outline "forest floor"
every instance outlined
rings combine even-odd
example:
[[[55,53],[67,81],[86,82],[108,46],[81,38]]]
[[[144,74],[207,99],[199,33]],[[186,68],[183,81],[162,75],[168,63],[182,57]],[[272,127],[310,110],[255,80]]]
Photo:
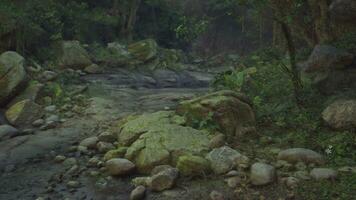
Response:
[[[213,74],[201,72],[191,72],[202,82],[192,85],[178,84],[186,80],[178,80],[177,84],[172,84],[173,80],[168,80],[158,88],[150,87],[144,87],[146,83],[152,82],[151,78],[147,76],[139,81],[121,81],[132,79],[132,74],[128,74],[121,71],[117,71],[99,75],[90,75],[82,77],[78,86],[88,87],[85,94],[89,103],[82,113],[66,121],[56,128],[44,131],[38,131],[33,134],[18,137],[0,143],[0,161],[5,167],[5,172],[0,177],[0,200],[34,200],[40,197],[56,200],[69,199],[75,200],[79,199],[108,200],[124,200],[129,199],[130,192],[135,188],[130,184],[133,177],[119,178],[88,176],[94,170],[86,165],[91,155],[83,155],[70,151],[71,147],[77,145],[82,139],[96,135],[107,128],[114,122],[128,115],[174,109],[178,102],[209,91],[208,83]],[[192,179],[180,179],[175,188],[161,193],[151,193],[147,195],[147,199],[157,200],[174,199],[180,200],[209,199],[210,192],[215,190],[224,194],[226,199],[305,199],[278,182],[262,187],[252,187],[247,184],[242,183],[238,189],[230,189],[225,182],[226,177],[218,176],[209,176],[204,178]],[[265,147],[271,146],[268,142],[262,146],[256,143],[255,139],[251,138],[247,143],[234,145],[249,156],[258,155],[269,160],[268,155],[264,156]],[[74,172],[67,168],[74,163],[57,164],[54,159],[58,154],[76,158],[73,162],[81,167]],[[74,188],[67,188],[68,178],[77,181],[81,184]],[[306,187],[319,192],[316,188],[320,185],[306,185]],[[331,188],[333,183],[328,183]],[[142,73],[137,75],[142,77]]]

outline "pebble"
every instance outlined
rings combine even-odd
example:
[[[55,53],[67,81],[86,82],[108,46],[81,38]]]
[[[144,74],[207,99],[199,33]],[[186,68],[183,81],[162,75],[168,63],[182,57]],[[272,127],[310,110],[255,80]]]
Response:
[[[79,145],[79,146],[83,146],[88,148],[89,149],[95,149],[99,140],[98,137],[89,137],[91,138],[87,138],[81,141]]]
[[[43,109],[47,112],[52,113],[56,111],[56,106],[55,105],[51,105],[46,107]]]
[[[45,121],[42,119],[37,119],[39,120],[35,120],[32,124],[32,126],[36,127],[40,127],[40,126],[44,125]]]
[[[80,184],[78,181],[68,181],[67,184],[68,187],[71,188],[78,188]]]
[[[209,196],[210,196],[210,199],[213,200],[224,200],[224,195],[221,193],[217,191],[212,191]]]
[[[270,183],[274,181],[276,177],[276,171],[274,167],[270,165],[263,163],[256,163],[251,166],[251,171],[250,169],[251,175],[250,174],[251,183],[254,185],[265,185]]]
[[[60,163],[64,161],[65,159],[66,161],[66,157],[62,155],[57,155],[59,156],[56,156],[54,160],[55,162]]]

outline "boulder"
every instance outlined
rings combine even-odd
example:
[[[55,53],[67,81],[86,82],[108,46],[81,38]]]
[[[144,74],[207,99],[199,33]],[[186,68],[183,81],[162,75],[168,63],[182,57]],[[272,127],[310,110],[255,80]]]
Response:
[[[85,49],[81,46],[79,41],[62,41],[60,44],[58,59],[59,65],[63,68],[83,69],[88,66],[92,64],[92,62],[88,53]]]
[[[224,147],[213,149],[210,153],[206,155],[206,159],[210,162],[211,169],[213,170],[215,174],[224,174],[235,168],[237,164],[236,162],[242,155],[237,151],[227,146],[224,146]]]
[[[149,182],[149,186],[152,191],[160,192],[165,190],[170,189],[174,186],[179,175],[179,173],[177,169],[175,168],[169,168],[171,169],[167,169],[159,173],[152,176]]]
[[[157,55],[158,50],[158,46],[155,40],[151,39],[147,39],[129,45],[128,48],[129,53],[136,59],[144,63],[156,57]]]
[[[97,144],[99,141],[98,137],[89,137],[91,138],[87,138],[81,141],[79,145],[80,146],[86,147],[90,149],[95,149],[97,146]]]
[[[323,111],[322,116],[323,120],[331,127],[335,129],[344,130],[355,128],[356,128],[356,100],[338,100],[330,105]]]
[[[319,164],[320,165],[325,163],[325,160],[322,155],[314,151],[308,149],[300,148],[290,148],[292,149],[287,149],[279,152],[278,156],[278,160],[284,160],[290,163],[296,163],[300,162],[309,163]]]
[[[30,81],[26,88],[13,99],[8,105],[8,107],[13,105],[18,102],[28,99],[34,102],[38,102],[38,101],[43,91],[44,85],[35,81]]]
[[[316,180],[322,180],[329,179],[333,180],[337,178],[337,171],[336,171],[332,169],[324,168],[315,168],[310,172],[310,176]]]
[[[180,125],[183,121],[180,116],[173,115],[175,112],[163,111],[161,112],[146,114],[131,118],[127,122],[120,125],[118,137],[119,145],[128,147],[125,157],[135,163],[139,171],[143,173],[148,173],[156,166],[166,164],[172,164],[174,167],[179,157],[185,155],[201,155],[208,151],[209,137],[208,132],[194,129],[190,127],[185,127]]]
[[[352,0],[333,0],[329,8],[330,12],[332,17],[338,21],[342,21],[354,23],[356,19],[356,1]]]
[[[354,56],[346,51],[329,45],[316,45],[312,53],[304,64],[304,70],[307,72],[320,72],[333,70],[338,69],[342,69],[351,64],[352,64]]]
[[[0,55],[0,106],[2,105],[11,98],[18,93],[19,89],[22,89],[22,82],[23,84],[26,78],[26,73],[24,68],[24,64],[25,60],[22,56],[15,52],[8,51]]]
[[[221,130],[221,132],[226,134],[230,138],[234,136],[242,136],[247,133],[255,124],[255,115],[251,107],[251,103],[245,95],[233,92],[234,91],[223,90],[206,95],[201,97],[186,101],[181,102],[177,109],[177,113],[187,118],[187,123],[192,126],[198,121],[206,121],[210,123],[215,123]]]
[[[125,155],[127,151],[127,148],[123,147],[113,150],[111,150],[105,153],[107,154],[104,155],[104,159],[105,161],[116,158],[123,158]]]
[[[30,100],[24,100],[17,103],[12,106],[6,111],[5,115],[7,119],[10,123],[11,124],[17,127],[30,127],[34,121],[42,117],[43,115],[43,110],[41,106],[37,104]]]
[[[130,161],[126,159],[115,158],[117,159],[113,159],[106,161],[105,165],[110,175],[116,176],[123,175],[129,175],[135,169],[135,165]]]
[[[187,156],[183,156],[179,157],[177,164],[177,168],[181,174],[181,175],[186,176],[195,176],[204,175],[208,173],[210,168],[209,163],[207,160],[202,157],[198,156],[186,155]]]
[[[137,187],[131,192],[130,196],[130,200],[143,200],[145,197],[146,188],[143,186],[139,186]]]
[[[96,59],[97,62],[102,63],[110,67],[118,67],[128,65],[132,60],[130,53],[127,51],[126,47],[117,42],[107,43],[107,48],[102,50],[95,55]]]
[[[270,165],[263,163],[256,163],[251,166],[251,176],[250,174],[251,183],[258,186],[261,185],[265,185],[273,182],[276,178],[276,171],[274,167]]]

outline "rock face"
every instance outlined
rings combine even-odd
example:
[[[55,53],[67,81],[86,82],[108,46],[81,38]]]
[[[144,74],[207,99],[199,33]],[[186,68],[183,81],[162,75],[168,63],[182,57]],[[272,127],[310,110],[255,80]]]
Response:
[[[34,121],[42,117],[43,115],[43,110],[41,106],[37,104],[30,100],[24,100],[17,103],[12,106],[6,111],[5,115],[8,121],[13,125],[17,127],[27,127],[31,126]]]
[[[24,58],[15,52],[8,51],[0,55],[0,106],[15,95],[17,93],[25,79],[26,75],[26,73],[24,67],[24,62],[25,62]]]
[[[343,90],[351,88],[356,88],[356,69],[353,67],[349,67],[352,65],[354,57],[353,55],[343,50],[334,47],[329,45],[317,45],[309,58],[303,65],[304,70],[308,73],[313,73],[313,83],[318,89],[321,92],[328,95]]]
[[[294,148],[290,149],[284,150],[280,152],[279,153],[277,158],[280,160],[284,160],[291,163],[295,163],[299,162],[310,163],[320,164],[320,165],[325,163],[323,156],[316,152],[308,149],[300,148]]]
[[[210,162],[211,168],[214,172],[216,174],[223,174],[228,172],[233,169],[237,165],[236,162],[242,155],[238,152],[235,150],[230,148],[230,147],[225,146],[223,147],[212,150],[208,155],[207,153],[206,159]]]
[[[135,168],[135,165],[130,161],[125,159],[115,158],[117,159],[112,159],[107,161],[106,163],[106,167],[110,175],[116,176],[123,175],[127,175],[131,173]]]
[[[136,59],[142,62],[146,62],[156,57],[157,53],[158,46],[155,40],[149,39],[141,41],[132,44],[128,46],[128,50],[131,55]]]
[[[119,145],[128,147],[125,157],[135,163],[139,171],[143,173],[148,173],[156,166],[166,164],[172,164],[174,167],[179,157],[185,155],[201,155],[208,151],[209,138],[207,132],[194,129],[190,127],[180,126],[185,121],[182,117],[174,115],[174,112],[165,111],[149,114],[145,114],[130,119],[119,127],[120,130],[118,136]]]
[[[336,179],[337,175],[337,171],[333,170],[334,169],[322,168],[315,168],[310,172],[310,176],[315,179],[317,180],[330,179]]]
[[[276,177],[276,172],[274,167],[270,165],[263,163],[256,163],[251,166],[251,177],[250,177],[252,185],[265,185],[270,183],[274,181]]]
[[[355,128],[356,126],[356,101],[354,100],[340,100],[335,102],[330,105],[323,111],[322,116],[323,120],[331,127],[335,129],[340,129],[342,130]]]
[[[334,0],[330,6],[329,10],[333,18],[339,21],[355,22],[356,18],[356,2],[353,0]]]
[[[209,170],[210,169],[209,164],[209,162],[205,159],[201,157],[197,156],[193,156],[187,155],[188,156],[183,156],[179,157],[177,164],[177,168],[181,174],[181,175],[186,176],[191,176],[202,175],[206,174]]]
[[[244,95],[236,93],[232,91],[221,91],[197,98],[192,100],[184,101],[179,105],[177,109],[177,113],[183,116],[187,117],[188,124],[193,126],[196,121],[202,121],[211,120],[217,124],[223,133],[227,134],[228,137],[235,136],[241,136],[245,134],[247,130],[254,126],[255,122],[255,116],[250,104],[250,103]]]
[[[92,64],[88,52],[80,45],[79,41],[64,41],[60,43],[59,61],[59,65],[63,68],[83,69],[88,66]]]

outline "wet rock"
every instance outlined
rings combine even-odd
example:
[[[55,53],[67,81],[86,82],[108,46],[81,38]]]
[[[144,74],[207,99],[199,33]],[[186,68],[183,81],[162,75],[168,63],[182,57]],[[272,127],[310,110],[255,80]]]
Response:
[[[289,162],[291,163],[295,163],[299,162],[320,164],[320,165],[325,163],[323,156],[316,152],[308,149],[300,148],[294,148],[290,149],[284,150],[279,153],[277,158],[280,160],[284,160]]]
[[[228,172],[236,166],[235,160],[241,157],[242,155],[237,151],[229,147],[225,146],[220,148],[214,149],[206,156],[206,159],[210,162],[211,168],[214,172],[216,174],[223,174]]]
[[[177,109],[177,113],[187,118],[188,125],[194,125],[196,120],[205,121],[208,119],[217,125],[227,134],[227,138],[235,136],[242,136],[246,134],[250,133],[250,128],[255,126],[255,116],[251,106],[250,102],[245,95],[233,92],[233,91],[224,90],[206,95],[201,97],[186,101],[181,102]]]
[[[20,102],[19,102],[10,107],[6,112],[5,115],[8,121],[13,125],[19,127],[27,127],[31,126],[33,121],[42,117],[43,113],[43,110],[40,105],[37,104],[30,100],[25,100]]]
[[[97,148],[100,153],[104,153],[109,151],[115,149],[114,145],[112,143],[102,142],[98,142],[97,144]]]
[[[80,185],[81,184],[77,181],[68,181],[67,184],[68,187],[71,188],[78,188]]]
[[[77,160],[74,158],[69,158],[65,159],[65,161],[63,163],[64,166],[69,167],[70,167],[77,164]]]
[[[20,134],[19,130],[9,125],[0,125],[0,141],[8,139],[16,136]]]
[[[57,107],[54,105],[49,105],[51,106],[47,106],[43,109],[47,112],[52,113],[56,111]]]
[[[224,200],[225,199],[223,194],[217,191],[212,191],[209,196],[211,200]]]
[[[25,80],[26,74],[24,67],[24,64],[25,60],[22,56],[15,52],[9,51],[8,52],[2,53],[0,56],[0,106],[1,106],[7,101],[18,93],[22,86],[22,84]]]
[[[134,168],[135,170],[135,165],[130,161],[126,159],[115,158],[117,159],[112,159],[106,162],[105,166],[109,173],[111,175],[115,176],[128,175],[133,172]]]
[[[105,132],[101,133],[98,137],[99,141],[112,143],[116,141],[117,139],[116,135],[115,137],[113,133],[109,132]]]
[[[98,141],[99,141],[98,137],[89,137],[91,138],[87,138],[81,141],[79,145],[80,146],[86,147],[90,149],[95,149],[97,146]]]
[[[37,119],[39,120],[35,120],[32,124],[32,126],[37,127],[39,127],[45,124],[45,120],[41,119]]]
[[[186,176],[195,176],[204,175],[209,172],[210,169],[209,162],[205,159],[199,156],[195,156],[187,155],[188,156],[183,156],[179,157],[177,164],[177,168],[181,174],[181,175]]]
[[[177,179],[179,175],[178,170],[174,168],[172,168],[160,172],[160,173],[153,175],[150,180],[149,185],[150,189],[153,191],[159,192],[162,191],[169,189],[170,189],[174,186]]]
[[[126,147],[120,147],[120,148],[113,150],[108,151],[104,156],[104,160],[106,161],[114,158],[122,158],[124,157],[126,153],[128,148]]]
[[[131,192],[130,196],[130,200],[141,200],[145,198],[145,196],[146,188],[143,186],[139,186],[137,187]]]
[[[251,183],[254,185],[265,185],[271,183],[275,180],[276,176],[276,172],[274,167],[270,165],[263,163],[256,163],[251,166],[251,176],[250,174]]]
[[[47,117],[45,121],[47,122],[45,123],[56,122],[60,122],[60,117],[57,115],[49,115],[51,116]]]
[[[97,157],[92,157],[94,158],[89,159],[88,164],[88,166],[94,167],[97,166],[100,161],[101,160]]]
[[[310,172],[310,176],[316,180],[330,179],[332,180],[336,179],[338,174],[336,173],[338,172],[332,169],[324,168],[315,168]]]
[[[354,100],[338,100],[330,105],[323,111],[322,116],[323,120],[331,127],[335,129],[344,130],[351,129],[356,127],[356,101]]]
[[[210,140],[209,145],[209,146],[211,149],[218,148],[224,146],[226,142],[225,141],[225,135],[223,134],[219,134],[215,136]]]

